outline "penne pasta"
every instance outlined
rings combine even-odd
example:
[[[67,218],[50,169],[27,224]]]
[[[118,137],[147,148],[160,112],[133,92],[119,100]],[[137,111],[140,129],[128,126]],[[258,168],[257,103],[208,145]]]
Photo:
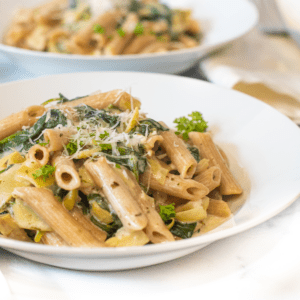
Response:
[[[42,106],[31,106],[23,110],[18,113],[13,114],[6,118],[0,121],[0,140],[1,140],[11,135],[20,130],[25,126],[31,126],[37,121],[37,117],[41,116],[45,111],[45,108]]]
[[[52,192],[46,189],[37,188],[31,187],[26,188],[16,188],[14,191],[14,197],[21,199],[31,207],[47,224],[71,246],[92,247],[102,247],[105,245],[100,242],[87,230],[80,225],[63,207],[57,200],[54,196]]]
[[[197,166],[197,162],[191,154],[187,147],[184,143],[173,131],[169,130],[161,133],[162,138],[161,145],[163,147],[173,163],[175,164],[182,178],[192,178],[195,172]],[[161,124],[165,126],[165,124],[161,122]]]
[[[99,188],[102,188],[108,200],[119,217],[125,227],[131,230],[142,230],[147,224],[147,219],[136,202],[133,197],[130,193],[124,182],[120,177],[107,162],[105,158],[100,157],[97,162],[86,162],[85,167]]]
[[[220,185],[221,179],[221,171],[219,167],[213,166],[215,167],[211,167],[204,171],[200,174],[193,178],[196,181],[201,183],[206,186],[209,190],[209,192],[213,190]]]
[[[64,246],[68,246],[68,244],[56,233],[52,231],[50,232],[45,232],[41,238],[41,243],[46,245],[57,246],[57,247]]]
[[[190,179],[182,179],[181,176],[176,175],[172,174],[168,174],[166,177],[164,184],[163,184],[156,180],[152,173],[147,170],[141,177],[141,181],[143,185],[148,186],[152,189],[158,191],[192,201],[196,201],[206,196],[209,192],[208,188],[202,184],[194,180]]]
[[[42,146],[38,145],[33,145],[35,146],[31,147],[27,154],[30,161],[34,161],[38,163],[42,166],[46,165],[48,162],[50,157],[49,150],[46,148]]]
[[[74,2],[70,6],[66,0],[60,1],[52,1],[34,8],[21,8],[15,15],[3,39],[4,44],[17,47],[39,51],[69,54],[90,55],[119,55],[162,52],[198,46],[201,41],[202,31],[198,21],[191,17],[191,10],[174,9],[156,0],[134,2],[130,1],[112,2],[108,5],[100,6],[102,10],[94,9],[95,3],[91,3],[81,0]]]
[[[60,151],[64,149],[64,145],[68,144],[69,141],[71,136],[71,135],[75,133],[73,132],[68,129],[46,129],[43,134],[44,134],[44,138],[47,144],[48,144],[47,147],[48,151]]]
[[[52,161],[52,165],[55,166],[55,178],[58,185],[59,186],[64,189],[69,191],[74,190],[79,188],[81,184],[81,181],[78,173],[75,166],[74,162],[68,158],[60,155],[57,155],[53,157]]]
[[[222,199],[222,195],[233,194],[242,191],[230,172],[225,152],[221,152],[205,131],[207,126],[200,112],[192,112],[190,121],[187,117],[175,118],[174,123],[178,124],[176,134],[163,123],[147,117],[140,109],[140,101],[122,90],[114,90],[70,99],[61,94],[43,103],[43,116],[32,116],[32,125],[0,141],[0,233],[2,237],[55,246],[90,247],[128,247],[169,242],[189,238],[206,232],[219,225],[232,215],[229,206]],[[41,22],[52,22],[61,16],[54,11],[54,16],[39,15]],[[226,200],[234,201],[236,197],[232,199],[226,195]],[[26,110],[16,115],[23,116]],[[148,27],[154,26],[149,20]]]
[[[126,175],[127,180],[124,180],[127,184],[134,197],[140,206],[143,212],[146,216],[148,220],[145,230],[146,233],[152,243],[160,243],[170,241],[174,241],[174,238],[170,231],[169,231],[161,218],[151,203],[150,197],[146,195],[146,193],[142,190],[140,186],[132,174],[128,170],[124,170],[127,176]],[[118,170],[120,174],[123,174],[123,171]]]
[[[106,240],[107,236],[107,234],[102,230],[98,227],[97,227],[85,216],[84,216],[82,212],[79,208],[75,206],[70,212],[71,216],[84,228],[90,232],[95,238],[101,242],[103,242]]]
[[[221,177],[220,190],[223,195],[240,194],[242,193],[242,189],[228,168],[222,157],[220,153],[216,147],[209,133],[190,132],[189,136],[193,143],[195,145],[199,148],[200,154],[205,158],[209,159],[212,165],[217,166],[221,169],[222,174]]]

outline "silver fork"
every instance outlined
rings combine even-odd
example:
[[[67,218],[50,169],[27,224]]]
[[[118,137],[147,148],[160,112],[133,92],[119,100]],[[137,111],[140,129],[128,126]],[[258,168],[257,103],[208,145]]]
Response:
[[[279,11],[276,1],[277,0],[252,0],[252,1],[256,6],[259,12],[259,18],[258,29],[267,34],[282,35],[289,35],[289,33],[283,18]]]
[[[256,5],[260,15],[259,20],[258,27],[263,33],[268,34],[288,36],[294,40],[300,49],[300,33],[292,29],[287,27],[277,5],[276,0],[251,0]]]

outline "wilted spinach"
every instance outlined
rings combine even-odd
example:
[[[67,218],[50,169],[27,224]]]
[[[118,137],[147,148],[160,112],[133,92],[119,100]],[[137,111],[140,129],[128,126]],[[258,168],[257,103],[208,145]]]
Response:
[[[179,237],[183,239],[191,238],[194,232],[197,222],[189,223],[184,223],[177,221],[176,220],[173,226],[170,230],[172,234]]]
[[[29,129],[20,131],[0,141],[0,155],[7,151],[14,149],[17,151],[27,150],[32,147],[32,142],[36,144],[43,130],[48,129],[54,128],[58,125],[66,126],[67,120],[62,111],[56,109],[52,109],[46,113],[31,127]]]
[[[154,130],[161,131],[168,131],[169,129],[161,125],[161,124],[154,120],[149,118],[143,120],[141,120],[137,126],[131,130],[131,134],[135,133],[139,133],[145,136],[148,131],[148,134]]]
[[[80,121],[85,120],[90,120],[90,121],[94,120],[98,123],[101,119],[102,120],[110,125],[110,127],[116,126],[116,125],[120,124],[120,120],[119,116],[115,115],[111,115],[109,114],[104,110],[97,110],[87,105],[79,105],[81,106],[76,106],[75,109],[77,111],[79,118]]]

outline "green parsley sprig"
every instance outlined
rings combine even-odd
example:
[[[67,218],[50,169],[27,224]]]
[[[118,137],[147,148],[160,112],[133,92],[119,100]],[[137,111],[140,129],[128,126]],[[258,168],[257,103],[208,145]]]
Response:
[[[183,140],[187,140],[189,139],[188,134],[191,132],[204,132],[208,126],[206,121],[203,118],[201,113],[195,111],[187,116],[191,118],[183,117],[177,118],[173,121],[179,125],[176,125],[177,130],[175,133],[178,135],[182,135]]]
[[[159,214],[164,222],[166,222],[170,220],[176,216],[175,210],[174,203],[167,205],[159,205],[160,212],[159,213]]]
[[[39,169],[35,171],[36,172],[32,174],[35,180],[36,179],[42,176],[43,181],[45,182],[47,178],[55,172],[55,167],[50,165],[46,165],[44,166],[43,166]]]
[[[100,24],[95,24],[93,28],[94,33],[100,34],[104,34],[105,32],[105,27],[104,29],[101,25],[100,27]]]

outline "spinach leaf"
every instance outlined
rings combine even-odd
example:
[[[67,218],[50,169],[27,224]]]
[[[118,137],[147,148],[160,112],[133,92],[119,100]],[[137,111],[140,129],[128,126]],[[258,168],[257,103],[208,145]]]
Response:
[[[172,234],[179,237],[183,239],[191,238],[194,232],[197,222],[191,223],[184,223],[177,221],[176,220],[173,226],[170,230]]]
[[[67,195],[69,191],[64,189],[63,189],[57,185],[53,185],[52,187],[51,185],[51,189],[55,197],[56,196],[59,200],[63,201],[61,200]]]
[[[141,3],[140,2],[136,0],[132,0],[129,7],[129,11],[133,12],[137,12],[141,7]]]
[[[119,229],[123,226],[121,221],[116,214],[112,214],[114,220],[113,222],[109,224],[105,224],[100,222],[94,218],[92,215],[91,218],[90,218],[93,223],[101,229],[107,232],[107,238],[109,238],[113,236],[116,232]]]
[[[109,212],[110,212],[110,210],[107,202],[105,198],[98,194],[89,194],[87,197],[88,201],[92,200],[96,201],[99,206],[103,209]]]
[[[98,123],[101,119],[102,120],[110,125],[110,127],[117,126],[115,125],[120,124],[120,120],[119,116],[115,115],[110,115],[104,110],[97,110],[87,105],[82,105],[80,106],[76,106],[75,108],[78,114],[80,121],[87,119],[92,121],[93,120],[97,121]]]
[[[139,133],[145,136],[146,136],[146,132],[148,132],[148,134],[154,130],[161,131],[168,131],[169,129],[161,125],[161,124],[154,120],[149,118],[139,121],[139,123],[136,127],[132,129],[130,133]]]
[[[134,173],[135,177],[138,179],[140,173],[144,173],[146,169],[147,165],[147,159],[144,157],[136,154],[136,151],[135,154],[131,155],[123,155],[117,156],[108,154],[104,156],[110,161],[123,166],[125,167]]]
[[[57,109],[52,109],[45,114],[30,128],[26,130],[20,131],[0,141],[0,155],[6,151],[11,151],[9,150],[14,149],[19,152],[23,150],[27,151],[28,149],[32,147],[32,142],[36,143],[43,130],[48,129],[54,128],[58,125],[63,125],[64,127],[67,123],[67,119],[61,111]]]
[[[86,195],[82,192],[79,189],[78,194],[81,199],[80,202],[77,203],[77,205],[81,207],[83,214],[86,215],[90,212],[90,209],[89,202]]]
[[[0,171],[0,175],[1,174],[10,169],[13,165],[14,164],[7,166],[6,168]]]
[[[86,97],[87,96],[82,96],[71,99],[66,98],[63,94],[59,93],[59,96],[57,104],[62,104],[66,102],[69,102],[79,99]]]
[[[193,146],[189,146],[187,147],[190,152],[197,162],[198,164],[200,161],[200,153],[198,148]]]
[[[151,4],[146,4],[143,8],[149,13],[141,15],[141,20],[148,20],[153,21],[161,19],[165,19],[168,23],[170,25],[171,25],[172,19],[172,12],[170,8],[166,5],[162,4],[155,3]]]

